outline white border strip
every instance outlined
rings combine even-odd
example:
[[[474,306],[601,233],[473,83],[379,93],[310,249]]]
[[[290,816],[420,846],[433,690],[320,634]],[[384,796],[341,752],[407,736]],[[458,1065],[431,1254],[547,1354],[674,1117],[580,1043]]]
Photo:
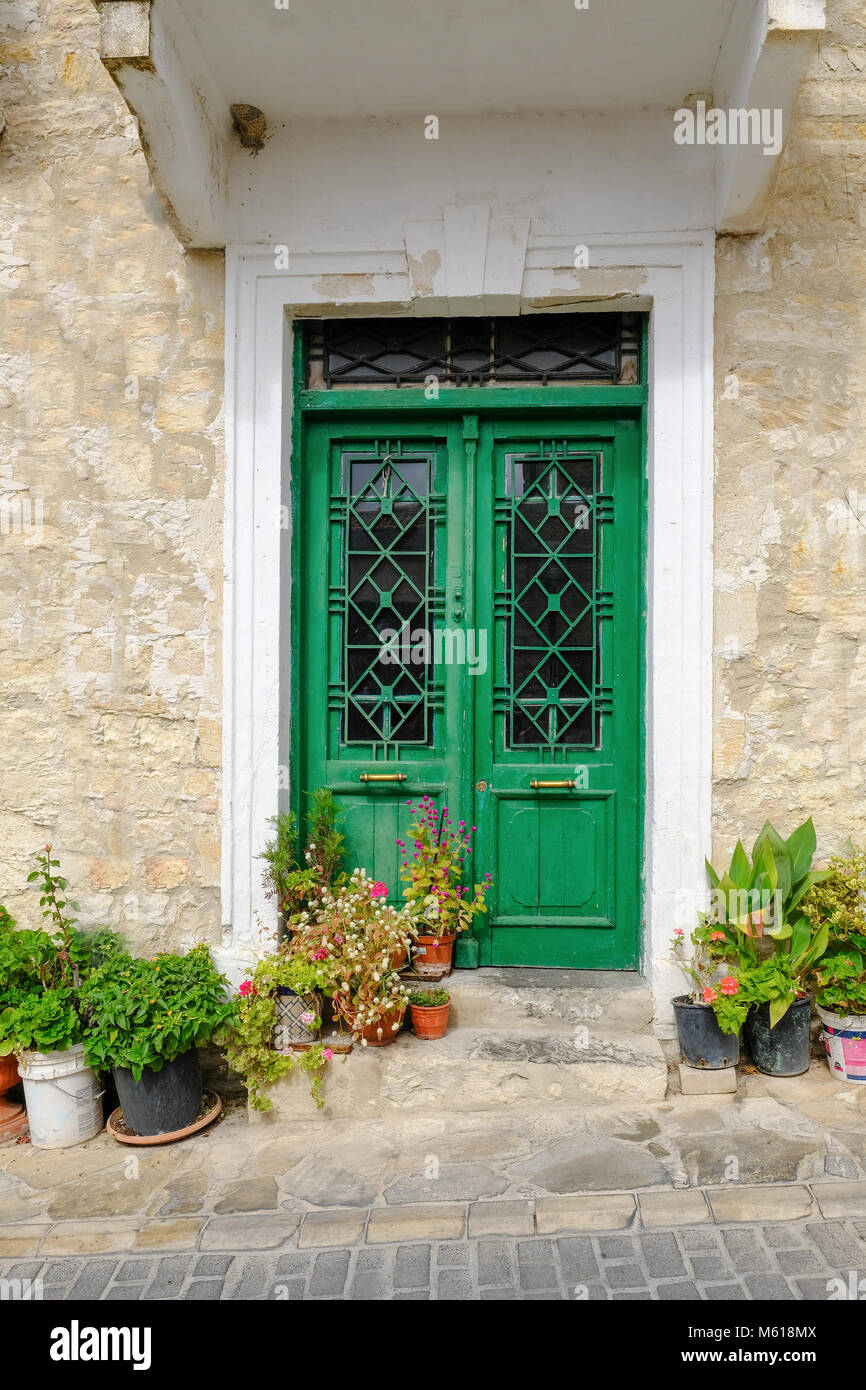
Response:
[[[593,307],[651,307],[650,379],[645,861],[645,967],[653,986],[659,1032],[673,1031],[669,999],[679,988],[679,973],[667,957],[671,929],[700,902],[704,882],[703,859],[710,845],[712,728],[712,590],[714,233],[702,232],[599,236],[589,239],[590,265],[604,270],[604,287]],[[237,980],[255,961],[275,923],[275,908],[264,897],[255,860],[266,835],[266,819],[278,810],[280,717],[288,718],[287,692],[280,691],[279,646],[281,617],[279,509],[292,460],[284,458],[283,385],[288,322],[296,306],[321,303],[323,314],[340,314],[343,304],[322,299],[316,288],[325,256],[330,275],[367,275],[363,309],[373,315],[400,302],[414,312],[405,253],[335,248],[291,255],[291,271],[275,271],[273,249],[259,245],[227,247],[225,557],[223,704],[223,763],[222,968]],[[564,298],[562,273],[585,235],[530,238],[521,302],[523,309],[542,308],[544,296]],[[470,312],[487,312],[481,293]]]

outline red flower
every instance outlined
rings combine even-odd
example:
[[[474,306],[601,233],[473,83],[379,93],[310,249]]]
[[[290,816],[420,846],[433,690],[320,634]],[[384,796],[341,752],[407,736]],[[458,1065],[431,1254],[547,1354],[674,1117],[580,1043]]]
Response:
[[[257,989],[251,980],[245,980],[240,984],[238,993],[242,997],[246,997],[257,994]]]
[[[323,947],[321,947],[313,953],[312,958],[313,961],[320,961],[327,960],[329,955],[328,951]]]
[[[703,1002],[709,1004],[714,1002],[717,997],[717,992],[712,987],[708,986],[703,991]]]
[[[725,933],[721,931],[714,931],[711,935],[711,941],[725,941]]]
[[[721,980],[720,985],[720,989],[723,994],[728,996],[732,996],[737,994],[739,990],[738,980],[734,977],[729,975]]]

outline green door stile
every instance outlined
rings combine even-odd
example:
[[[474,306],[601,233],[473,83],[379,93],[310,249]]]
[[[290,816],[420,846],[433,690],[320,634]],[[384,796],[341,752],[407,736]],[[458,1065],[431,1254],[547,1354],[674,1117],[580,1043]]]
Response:
[[[641,386],[451,387],[429,400],[422,389],[304,390],[296,357],[296,413],[292,431],[291,675],[290,804],[304,814],[308,791],[330,785],[342,810],[349,859],[386,883],[393,903],[403,901],[397,838],[406,838],[408,806],[425,795],[477,827],[472,864],[494,876],[489,915],[475,920],[482,965],[635,970],[640,969],[643,864],[646,506],[646,388]],[[458,663],[382,665],[375,650],[378,631],[409,629],[468,631],[487,634],[486,669]],[[397,642],[402,661],[413,649]]]

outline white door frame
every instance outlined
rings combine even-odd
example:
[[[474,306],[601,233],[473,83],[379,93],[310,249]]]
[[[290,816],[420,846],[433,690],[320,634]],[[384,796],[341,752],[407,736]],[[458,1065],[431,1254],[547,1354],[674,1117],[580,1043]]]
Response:
[[[645,969],[653,984],[658,1031],[671,1033],[670,995],[678,992],[678,976],[667,952],[673,925],[689,926],[703,897],[703,857],[710,847],[712,716],[712,584],[714,232],[527,238],[511,300],[522,310],[570,304],[575,308],[650,308],[648,476],[649,480],[644,929]],[[281,608],[290,534],[281,524],[291,470],[291,328],[293,316],[448,312],[440,301],[418,299],[406,248],[382,252],[337,248],[289,254],[287,271],[279,248],[255,245],[227,247],[225,566],[223,672],[222,949],[216,953],[221,967],[237,982],[266,948],[277,923],[274,904],[265,898],[257,859],[284,786],[289,656],[280,646],[287,624]],[[461,290],[450,311],[477,314],[503,312],[502,284],[486,292],[483,263],[476,282],[462,257],[450,274]],[[588,247],[590,294],[575,298],[574,251],[578,242]]]

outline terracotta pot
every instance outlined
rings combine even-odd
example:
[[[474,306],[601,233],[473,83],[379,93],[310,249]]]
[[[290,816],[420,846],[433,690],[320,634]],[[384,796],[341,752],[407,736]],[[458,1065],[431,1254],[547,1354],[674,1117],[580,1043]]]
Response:
[[[443,970],[449,974],[451,970],[455,938],[453,934],[439,937],[422,935],[417,936],[417,944],[419,951],[414,963],[418,974],[433,973],[439,974]]]
[[[393,951],[390,958],[390,965],[393,970],[398,971],[402,969],[407,964],[407,951],[405,947],[400,947]]]
[[[402,1006],[393,1010],[372,1024],[365,1026],[361,1033],[361,1038],[366,1041],[368,1046],[385,1046],[395,1042],[400,1028],[395,1031],[392,1026],[395,1022],[402,1025],[405,1010]],[[380,1027],[382,1031],[382,1036],[378,1037]],[[350,1023],[355,1022],[350,1018]]]
[[[0,1096],[7,1091],[19,1081],[17,1058],[13,1053],[0,1058]]]
[[[441,1006],[427,1006],[411,1005],[411,1018],[413,1030],[418,1038],[431,1040],[444,1037],[447,1029],[450,1006],[450,1000]]]
[[[25,1106],[19,1101],[5,1099],[5,1093],[20,1080],[16,1056],[11,1054],[0,1058],[0,1143],[10,1142],[22,1134],[27,1127],[27,1118]]]

